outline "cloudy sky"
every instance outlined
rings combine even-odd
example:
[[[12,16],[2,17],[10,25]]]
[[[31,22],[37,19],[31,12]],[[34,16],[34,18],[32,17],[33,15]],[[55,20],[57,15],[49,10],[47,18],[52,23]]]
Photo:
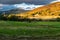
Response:
[[[0,4],[17,4],[24,3],[35,4],[39,5],[42,4],[40,5],[48,4],[53,1],[57,1],[55,0],[0,0]]]
[[[32,10],[38,7],[44,6],[44,5],[56,2],[59,2],[60,0],[0,0],[0,10],[9,10],[15,8],[21,8],[25,10]],[[10,5],[11,4],[13,5]]]

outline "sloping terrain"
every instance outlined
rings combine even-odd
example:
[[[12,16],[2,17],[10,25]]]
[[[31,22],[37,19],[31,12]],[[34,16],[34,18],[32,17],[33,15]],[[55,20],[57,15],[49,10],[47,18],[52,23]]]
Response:
[[[19,14],[15,14],[15,16],[19,16],[19,17],[32,19],[34,18],[35,19],[51,19],[60,17],[60,2],[55,2],[57,3],[54,3],[41,7],[35,9],[28,12],[21,14],[23,13]]]

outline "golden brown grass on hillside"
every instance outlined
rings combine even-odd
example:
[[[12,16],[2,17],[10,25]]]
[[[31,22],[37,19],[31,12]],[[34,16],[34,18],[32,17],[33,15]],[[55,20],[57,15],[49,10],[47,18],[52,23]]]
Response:
[[[41,7],[35,9],[28,12],[24,13],[15,14],[15,16],[19,16],[25,18],[34,19],[32,18],[39,19],[48,19],[60,17],[60,2],[55,2],[57,3],[54,3]]]

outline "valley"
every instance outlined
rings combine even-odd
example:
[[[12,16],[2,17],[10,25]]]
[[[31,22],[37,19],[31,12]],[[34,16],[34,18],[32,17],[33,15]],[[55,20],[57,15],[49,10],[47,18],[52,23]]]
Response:
[[[31,10],[26,10],[28,11],[20,9],[16,9],[10,10],[7,12],[9,14],[4,13],[0,15],[0,39],[3,40],[59,40],[60,38],[60,2],[55,2],[57,3],[53,3],[45,6],[39,7],[35,9]]]

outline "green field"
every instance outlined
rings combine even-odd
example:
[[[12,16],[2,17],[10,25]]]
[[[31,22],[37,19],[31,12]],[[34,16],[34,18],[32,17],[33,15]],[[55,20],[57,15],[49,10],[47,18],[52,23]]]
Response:
[[[19,38],[19,37],[37,37],[38,38],[38,37],[44,37],[45,38],[45,37],[51,37],[52,38],[56,37],[59,38],[60,37],[60,22],[43,22],[43,21],[42,22],[19,22],[19,21],[0,21],[0,40],[1,40],[1,37],[4,37],[2,39],[4,38],[7,37],[8,39],[5,40],[7,40],[12,38],[17,38],[18,37]],[[23,38],[22,39],[24,40]],[[10,37],[12,37],[10,38]],[[39,39],[39,40],[41,40]],[[8,37],[9,37],[9,38]],[[43,38],[42,38],[43,39]]]
[[[60,22],[30,22],[32,23],[26,22],[22,22],[10,21],[0,21],[0,35],[8,35],[15,36],[13,35],[20,36],[41,36],[39,37],[44,36],[53,36],[60,35]]]

